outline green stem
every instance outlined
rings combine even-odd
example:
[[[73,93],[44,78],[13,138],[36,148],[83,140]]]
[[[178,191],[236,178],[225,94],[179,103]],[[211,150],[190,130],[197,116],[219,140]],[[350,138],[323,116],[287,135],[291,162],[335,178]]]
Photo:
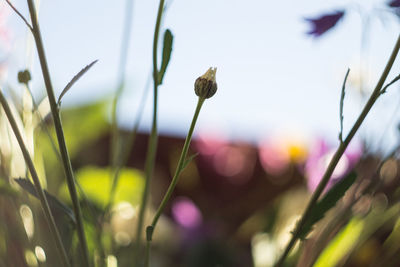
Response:
[[[40,201],[45,217],[50,229],[52,235],[56,244],[56,248],[60,256],[63,266],[68,267],[70,266],[70,264],[58,230],[53,216],[46,198],[43,190],[41,186],[40,181],[32,160],[26,147],[20,132],[19,132],[17,124],[13,116],[9,106],[1,90],[0,91],[0,101],[2,105],[6,115],[20,147],[26,163],[29,170],[31,174],[38,197]]]
[[[112,109],[112,139],[111,143],[112,149],[111,160],[113,172],[112,173],[112,186],[111,186],[109,202],[106,207],[104,213],[107,214],[112,206],[114,201],[115,193],[118,183],[121,168],[126,164],[127,158],[127,153],[129,156],[130,146],[129,141],[127,147],[124,151],[121,151],[122,148],[119,141],[119,134],[117,122],[117,107],[118,101],[121,95],[125,85],[126,61],[127,61],[129,44],[131,30],[132,26],[133,0],[126,0],[126,9],[124,25],[123,38],[121,45],[120,61],[118,73],[119,75],[119,79],[117,91],[114,97]]]
[[[149,193],[153,172],[157,147],[158,138],[157,123],[158,89],[158,68],[157,63],[158,41],[161,22],[164,6],[164,0],[160,0],[158,9],[156,22],[153,41],[153,81],[154,85],[153,106],[153,113],[152,128],[149,140],[148,148],[145,165],[145,183],[139,214],[136,235],[136,253],[134,254],[136,258],[136,263],[140,262],[139,261],[138,257],[140,249],[140,239],[143,228],[144,219]]]
[[[124,28],[122,38],[120,54],[119,67],[118,71],[119,77],[117,90],[114,96],[112,104],[112,123],[111,145],[112,149],[111,154],[111,163],[114,170],[119,160],[121,146],[119,140],[119,135],[117,119],[117,109],[118,103],[123,91],[125,86],[126,68],[128,55],[128,51],[131,32],[132,24],[133,4],[133,0],[126,0],[126,5],[125,10],[126,10],[124,22]]]
[[[66,145],[62,124],[51,81],[43,44],[35,7],[33,0],[27,0],[32,23],[33,32],[43,76],[53,118],[60,151],[63,162],[68,187],[71,198],[73,204],[73,208],[77,223],[77,231],[84,263],[84,266],[90,267],[89,256],[86,239],[84,231],[82,215],[77,193],[75,185],[75,181],[73,173],[70,159]]]
[[[361,113],[343,142],[341,142],[338,148],[328,166],[318,186],[314,192],[300,220],[292,232],[292,236],[283,253],[277,263],[276,267],[282,266],[286,258],[298,239],[302,229],[310,214],[329,181],[332,174],[340,159],[344,152],[374,104],[381,94],[382,88],[396,58],[400,48],[400,34],[391,55],[385,68],[377,84],[368,101],[365,105]]]
[[[109,201],[105,209],[105,216],[108,216],[110,210],[114,203],[115,199],[116,190],[117,188],[121,170],[123,166],[125,166],[129,158],[130,152],[133,150],[137,134],[142,116],[144,109],[146,100],[149,90],[150,83],[146,83],[146,85],[141,98],[140,105],[138,108],[138,113],[134,122],[133,126],[132,131],[127,138],[124,146],[124,150],[121,150],[121,156],[120,160],[116,164],[113,176],[112,186],[111,187]]]
[[[206,98],[199,97],[196,109],[188,132],[181,154],[174,176],[162,201],[156,212],[151,225],[147,227],[146,231],[147,235],[146,255],[150,255],[150,252],[149,252],[153,234],[159,218],[164,210],[171,197],[174,190],[179,180],[180,175],[186,165],[187,155],[190,144],[195,126],[202,106]],[[150,259],[146,258],[145,266],[149,266],[149,260]]]

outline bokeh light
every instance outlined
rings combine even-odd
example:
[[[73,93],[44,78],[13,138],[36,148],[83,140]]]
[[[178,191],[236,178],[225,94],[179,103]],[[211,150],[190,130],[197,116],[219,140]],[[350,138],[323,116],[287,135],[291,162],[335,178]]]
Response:
[[[186,197],[179,197],[174,200],[172,207],[172,214],[176,222],[180,225],[186,228],[195,228],[199,226],[202,222],[202,215],[199,209],[195,204],[195,203],[188,198]]]

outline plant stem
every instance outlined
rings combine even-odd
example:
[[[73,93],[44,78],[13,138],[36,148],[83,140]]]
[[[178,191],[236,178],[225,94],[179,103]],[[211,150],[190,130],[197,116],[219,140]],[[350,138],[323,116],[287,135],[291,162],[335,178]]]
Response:
[[[349,133],[343,142],[341,142],[338,148],[328,166],[318,186],[314,192],[300,220],[292,233],[292,237],[286,247],[283,253],[277,263],[276,267],[282,266],[291,249],[295,244],[306,221],[311,212],[325,188],[335,168],[344,152],[374,104],[381,94],[382,88],[396,58],[400,48],[400,35],[399,35],[391,55],[379,80],[375,88]]]
[[[136,237],[136,251],[135,255],[137,264],[139,261],[138,257],[140,249],[140,244],[141,236],[143,228],[144,219],[147,203],[149,197],[149,193],[153,172],[157,147],[158,138],[157,121],[158,85],[158,68],[157,64],[158,42],[160,28],[161,22],[164,6],[164,0],[160,0],[157,15],[153,41],[153,82],[154,86],[153,101],[153,116],[151,133],[149,139],[148,147],[145,165],[145,184],[142,196],[137,226]]]
[[[121,150],[120,158],[115,167],[113,180],[110,192],[109,202],[105,209],[105,216],[108,216],[109,211],[114,204],[116,191],[118,185],[119,177],[120,172],[123,166],[125,166],[129,158],[130,152],[133,150],[137,134],[144,109],[146,100],[148,95],[150,84],[151,79],[147,79],[150,80],[146,84],[143,93],[141,97],[140,105],[138,108],[138,112],[135,120],[133,126],[132,131],[129,135],[125,141],[124,150]]]
[[[3,108],[20,147],[26,163],[32,177],[38,197],[40,201],[45,217],[51,233],[53,237],[56,244],[56,248],[59,254],[63,266],[68,267],[70,266],[70,264],[58,230],[56,224],[45,195],[40,183],[40,181],[32,160],[26,147],[20,132],[19,132],[17,124],[13,116],[9,106],[1,90],[0,91],[0,101]]]
[[[82,215],[77,193],[75,185],[75,181],[73,173],[70,159],[66,145],[61,119],[56,101],[48,67],[38,21],[33,0],[27,0],[32,23],[33,32],[43,76],[50,105],[59,146],[60,151],[63,162],[68,187],[71,198],[73,204],[73,208],[77,223],[77,231],[82,254],[83,258],[84,266],[90,267],[89,257],[86,239],[84,231]]]
[[[133,5],[133,0],[126,0],[126,5],[125,9],[126,11],[124,21],[124,26],[121,45],[118,73],[119,76],[117,90],[114,96],[112,104],[112,119],[111,148],[112,146],[111,155],[111,162],[113,169],[116,169],[119,160],[121,147],[120,144],[118,127],[117,118],[117,106],[125,85],[126,68],[128,55],[128,51],[131,32],[132,23]]]
[[[187,163],[187,155],[196,123],[202,106],[206,98],[199,97],[195,112],[184,144],[178,164],[173,178],[164,197],[159,206],[152,221],[151,225],[147,227],[146,231],[147,235],[146,237],[147,241],[146,250],[146,255],[150,255],[150,252],[149,252],[153,234],[159,218],[164,210],[171,197],[174,190],[179,180],[180,175]],[[146,258],[145,266],[149,266],[149,258]]]

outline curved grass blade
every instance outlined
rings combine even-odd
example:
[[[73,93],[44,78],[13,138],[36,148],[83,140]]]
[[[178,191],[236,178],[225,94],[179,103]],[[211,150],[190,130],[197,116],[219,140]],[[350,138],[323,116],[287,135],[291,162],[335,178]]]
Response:
[[[307,235],[312,229],[315,224],[325,216],[325,213],[335,206],[338,201],[343,197],[345,193],[355,181],[357,176],[355,172],[351,172],[345,177],[332,187],[325,195],[316,205],[312,211],[299,235],[301,239],[305,239]]]
[[[58,99],[57,104],[60,108],[62,98],[69,90],[75,83],[76,82],[88,71],[98,60],[95,60],[85,67],[77,74],[72,78],[72,79],[66,86],[61,93]]]
[[[44,191],[45,195],[49,204],[50,208],[57,213],[61,213],[66,215],[71,221],[74,225],[76,224],[76,220],[74,214],[70,208],[69,208],[60,201],[45,190]],[[38,199],[37,194],[35,188],[31,181],[27,179],[19,178],[15,178],[14,181],[17,182],[20,187],[21,187],[30,194]]]

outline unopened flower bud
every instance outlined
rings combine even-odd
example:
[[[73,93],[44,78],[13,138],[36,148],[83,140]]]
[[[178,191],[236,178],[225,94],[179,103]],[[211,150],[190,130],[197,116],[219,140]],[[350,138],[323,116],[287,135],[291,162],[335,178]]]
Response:
[[[205,74],[196,79],[194,87],[196,95],[200,97],[206,98],[210,98],[211,97],[215,94],[217,90],[216,75],[216,68],[212,68],[210,67]]]
[[[31,76],[29,71],[27,70],[23,70],[25,71],[19,71],[18,74],[18,79],[19,83],[23,83],[26,84],[31,80]]]

